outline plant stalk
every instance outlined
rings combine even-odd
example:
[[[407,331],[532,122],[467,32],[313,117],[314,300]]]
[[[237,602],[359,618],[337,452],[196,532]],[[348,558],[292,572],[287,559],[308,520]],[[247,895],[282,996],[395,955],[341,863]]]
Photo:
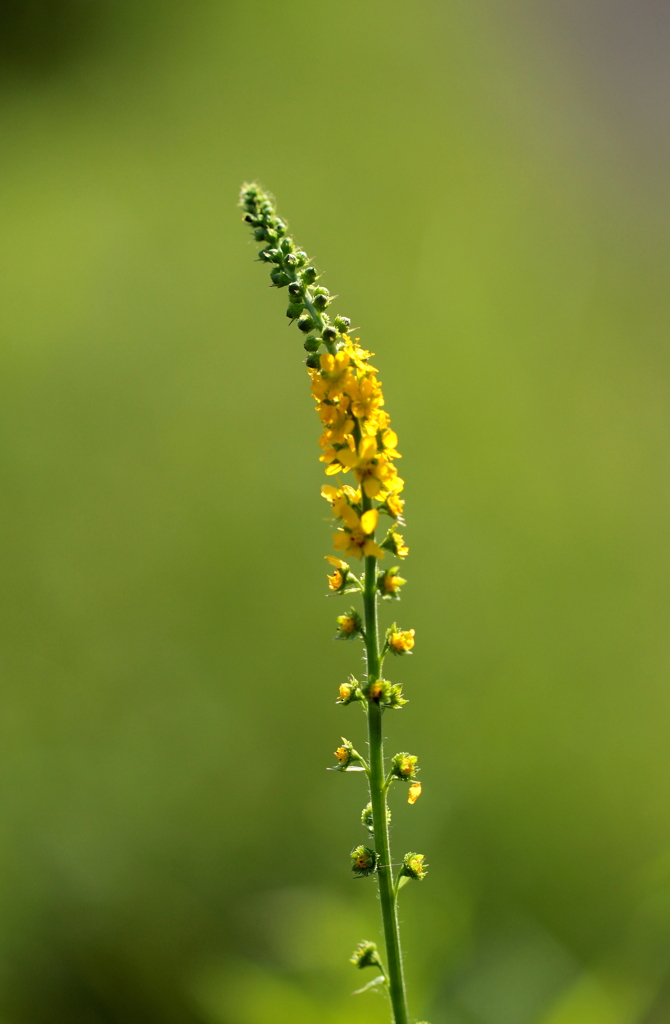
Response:
[[[409,1024],[409,1018],[402,962],[395,888],[391,863],[389,829],[387,818],[387,792],[383,751],[382,708],[378,701],[368,699],[369,785],[373,816],[375,846],[379,859],[377,874],[387,958],[388,985],[395,1024]],[[377,611],[376,570],[378,560],[374,557],[365,557],[365,583],[363,596],[365,640],[368,680],[380,678],[380,655]],[[369,507],[371,503],[363,491],[363,508]]]

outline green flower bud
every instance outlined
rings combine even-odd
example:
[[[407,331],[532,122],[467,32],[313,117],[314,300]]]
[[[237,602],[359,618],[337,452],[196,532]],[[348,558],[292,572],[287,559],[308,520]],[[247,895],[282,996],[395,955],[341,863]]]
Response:
[[[317,310],[322,311],[326,309],[329,304],[330,300],[328,296],[323,294],[318,294],[314,296],[313,301],[314,306]]]
[[[293,251],[294,246],[292,240],[289,238],[283,237],[280,243],[280,248],[283,253],[287,254]]]
[[[275,287],[280,288],[284,287],[289,284],[290,279],[283,270],[277,269],[272,272],[270,276]]]
[[[342,333],[347,333],[351,323],[350,318],[341,316],[336,316],[333,321],[336,328]]]
[[[297,258],[293,253],[288,253],[285,257],[285,261],[287,265],[294,266],[298,263]]]
[[[299,318],[298,323],[298,327],[303,333],[307,334],[311,331],[317,326],[309,314],[304,314]]]
[[[428,866],[425,862],[425,855],[413,853],[410,852],[405,855],[403,861],[403,865],[400,871],[400,877],[405,876],[411,879],[418,880],[423,880],[427,873]]]
[[[365,846],[361,845],[351,851],[351,864],[353,873],[357,877],[362,877],[367,876],[373,873],[377,870],[378,862],[378,856],[375,851]]]
[[[317,352],[321,344],[320,339],[314,336],[310,336],[305,340],[304,345],[305,350],[309,352]]]
[[[319,356],[316,354],[311,354],[305,361],[306,366],[311,369],[319,369],[320,365]]]
[[[377,967],[383,971],[384,970],[381,962],[376,944],[369,941],[362,941],[354,951],[349,961],[360,969],[371,966]]]
[[[295,254],[298,266],[303,266],[307,263],[309,258],[307,254],[303,251],[299,251]]]
[[[277,218],[275,222],[275,229],[277,233],[280,237],[286,234],[286,225],[281,219]],[[284,252],[290,251],[293,247],[293,242],[289,239],[282,239],[282,248]],[[285,248],[285,245],[288,241],[289,249]]]
[[[302,299],[304,293],[302,285],[298,282],[291,282],[289,286],[289,293],[296,298]]]
[[[336,340],[338,336],[338,332],[332,325],[328,325],[324,327],[322,332],[323,340],[326,342],[332,342]]]
[[[368,803],[362,812],[361,819],[363,825],[372,833],[374,828],[372,804]],[[387,806],[386,815],[387,825],[391,820],[391,813],[389,808]]]
[[[273,262],[272,250],[261,250],[258,254],[258,260],[266,262]]]
[[[415,778],[418,770],[417,765],[418,758],[405,752],[401,752],[394,756],[391,763],[391,774],[394,779],[401,781],[409,781]]]
[[[295,303],[291,302],[288,307],[286,312],[286,316],[290,319],[295,319],[299,318],[302,311],[303,307],[302,303]]]
[[[265,250],[265,258],[270,261],[276,263],[282,263],[282,256],[278,249],[274,248],[269,249]]]
[[[316,268],[312,266],[307,266],[304,270],[302,274],[302,279],[306,285],[311,285],[317,278],[317,273]]]
[[[390,709],[399,709],[408,702],[403,696],[402,686],[398,684],[388,684],[388,690],[385,689],[383,696],[382,705]]]
[[[258,241],[262,241],[266,240],[266,230],[262,227],[258,227],[253,231],[254,238]]]

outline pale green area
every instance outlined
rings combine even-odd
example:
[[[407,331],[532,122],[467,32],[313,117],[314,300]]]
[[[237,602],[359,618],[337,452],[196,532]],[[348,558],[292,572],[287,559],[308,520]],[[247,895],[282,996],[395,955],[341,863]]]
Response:
[[[374,885],[349,879],[348,851],[361,840],[362,779],[325,773],[341,734],[363,742],[360,711],[334,707],[337,684],[360,664],[354,648],[330,642],[339,603],[323,599],[328,534],[313,416],[297,331],[284,325],[284,296],[271,292],[234,206],[240,181],[256,176],[278,196],[279,205],[376,356],[404,456],[410,556],[400,622],[417,629],[416,653],[390,666],[412,702],[387,720],[390,746],[419,754],[425,793],[414,808],[393,799],[395,851],[420,850],[430,862],[429,878],[401,893],[411,1006],[433,1024],[660,1024],[668,1019],[670,806],[668,342],[666,169],[661,151],[593,102],[575,58],[519,5],[343,0],[172,3],[109,4],[74,46],[45,64],[24,54],[3,72],[1,101],[2,359],[2,619],[0,1005],[8,1024],[386,1024],[383,997],[348,994],[367,980],[346,962],[357,941],[379,937]]]

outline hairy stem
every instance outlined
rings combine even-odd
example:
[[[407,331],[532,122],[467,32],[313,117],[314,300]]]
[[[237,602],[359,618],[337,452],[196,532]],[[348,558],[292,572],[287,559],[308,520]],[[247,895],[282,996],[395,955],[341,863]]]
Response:
[[[387,956],[388,984],[395,1024],[409,1024],[409,1018],[403,973],[395,890],[391,863],[389,829],[387,818],[387,790],[383,751],[382,708],[378,700],[368,699],[369,782],[376,852],[379,856],[379,864],[377,873]],[[374,557],[365,557],[365,581],[363,597],[368,680],[379,678],[380,662],[379,634],[377,616],[376,569],[378,560]],[[363,507],[370,507],[371,503],[363,491]]]

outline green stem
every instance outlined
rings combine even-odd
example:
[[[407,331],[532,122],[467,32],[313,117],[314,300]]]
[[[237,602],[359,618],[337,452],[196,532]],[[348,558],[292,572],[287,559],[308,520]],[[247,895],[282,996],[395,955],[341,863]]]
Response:
[[[403,972],[395,889],[391,863],[389,831],[387,816],[387,790],[383,751],[382,708],[377,700],[368,700],[369,770],[368,774],[376,851],[379,857],[379,864],[377,873],[387,956],[388,984],[395,1024],[409,1024],[409,1018]],[[365,585],[363,594],[368,681],[379,678],[380,667],[379,634],[377,616],[376,557],[365,557]],[[363,491],[363,509],[371,507],[371,503]]]

